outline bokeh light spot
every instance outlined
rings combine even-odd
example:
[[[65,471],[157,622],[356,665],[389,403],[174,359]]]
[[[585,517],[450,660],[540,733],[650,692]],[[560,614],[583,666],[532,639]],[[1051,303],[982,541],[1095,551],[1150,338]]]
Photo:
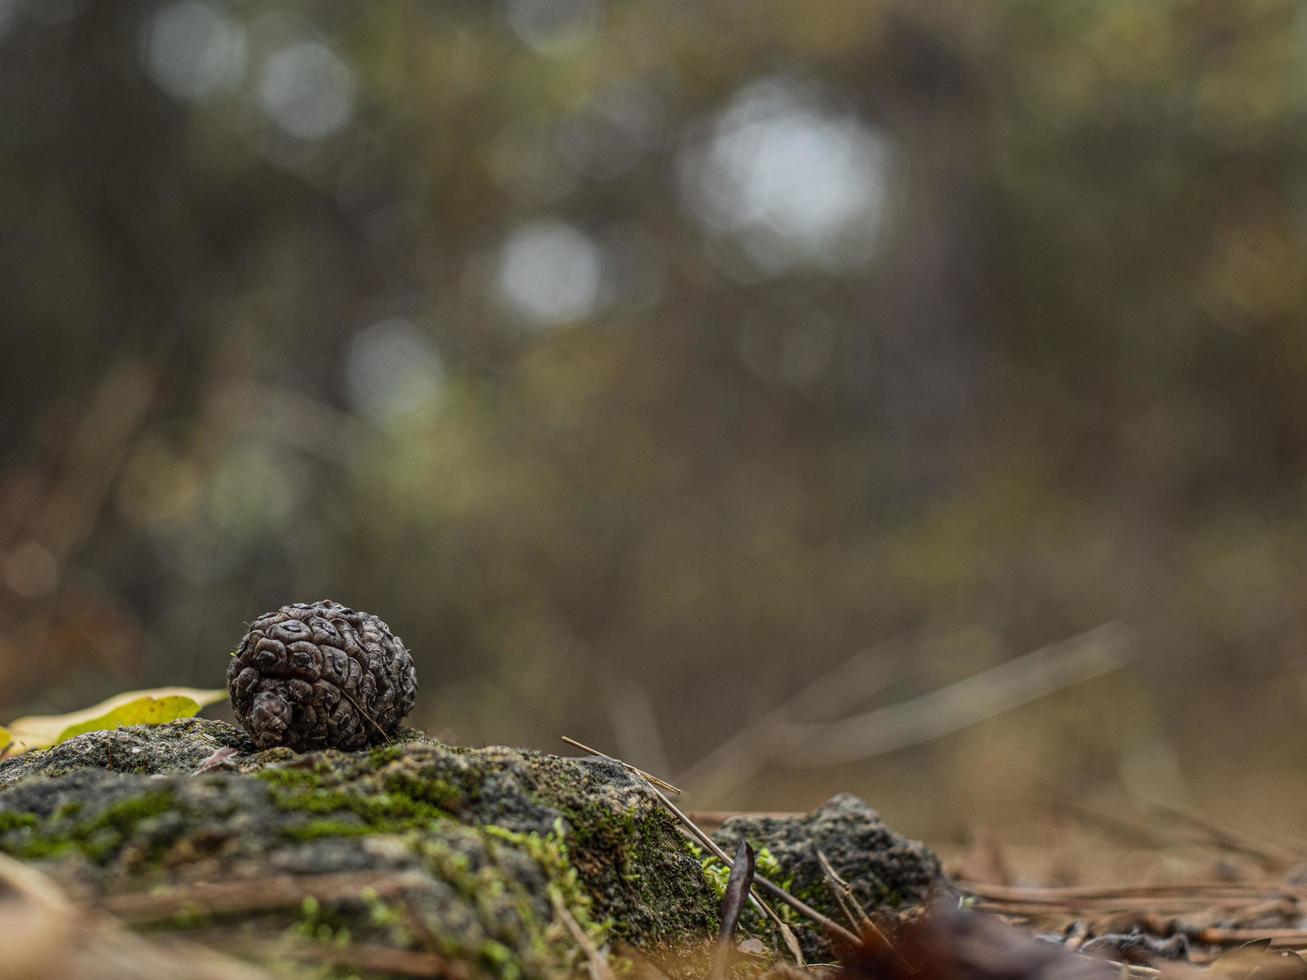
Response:
[[[548,54],[562,54],[591,38],[598,30],[600,19],[600,9],[596,0],[508,0],[506,15],[511,30],[524,42],[535,50]]]
[[[7,586],[20,597],[31,599],[49,594],[58,582],[59,572],[58,562],[52,553],[36,541],[28,540],[9,551],[0,563],[0,571]]]
[[[445,374],[442,361],[430,339],[410,321],[399,317],[373,323],[356,333],[350,343],[346,365],[346,379],[351,403],[358,412],[374,421],[383,423],[429,407],[436,402],[442,387]]]
[[[285,46],[271,55],[264,66],[259,87],[259,103],[277,125],[291,135],[306,140],[321,139],[341,128],[351,117],[355,93],[354,75],[348,65],[323,44],[315,41],[302,41]]]
[[[571,225],[556,221],[543,221],[526,226],[513,234],[502,250],[499,267],[498,284],[500,296],[513,311],[540,326],[550,326],[582,318],[594,312],[600,304],[603,281],[603,257],[599,248],[591,238]]]
[[[232,86],[242,78],[246,60],[246,41],[243,29],[211,5],[197,0],[179,0],[160,9],[146,24],[142,36],[144,65],[151,78],[168,94],[180,99],[198,99],[218,89]]]
[[[889,138],[859,119],[824,107],[811,87],[788,79],[770,78],[749,84],[722,113],[706,138],[685,149],[679,162],[682,198],[691,214],[711,232],[736,236],[750,257],[767,271],[777,272],[798,263],[843,269],[866,258],[880,233],[891,178],[892,154]]]

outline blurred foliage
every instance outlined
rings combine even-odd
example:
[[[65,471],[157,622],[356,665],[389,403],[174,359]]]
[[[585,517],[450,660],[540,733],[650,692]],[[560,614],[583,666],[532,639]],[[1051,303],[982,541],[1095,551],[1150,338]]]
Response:
[[[1160,759],[1178,793],[1249,771],[1211,760],[1254,749],[1267,766],[1303,762],[1296,733],[1307,715],[1307,547],[1307,10],[1289,0],[872,2],[510,0],[489,2],[0,0],[0,322],[6,355],[0,466],[0,715],[68,707],[138,683],[214,684],[245,621],[284,602],[330,597],[382,614],[416,653],[423,690],[414,720],[462,739],[550,744],[564,730],[670,774],[849,652],[905,630],[917,635],[905,696],[1112,618],[1134,625],[1149,649],[1140,669],[941,743],[857,769],[789,775],[733,802],[803,804],[841,785],[938,830],[929,788],[958,803],[1017,796],[1051,771],[1123,779],[1132,759]]]

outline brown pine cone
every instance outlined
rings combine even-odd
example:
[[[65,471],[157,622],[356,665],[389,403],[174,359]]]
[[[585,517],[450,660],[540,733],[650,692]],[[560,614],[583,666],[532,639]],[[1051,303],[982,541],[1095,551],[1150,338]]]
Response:
[[[284,745],[299,751],[327,748],[357,749],[388,740],[415,702],[417,686],[414,661],[402,642],[377,616],[325,600],[311,604],[295,603],[255,619],[230,662],[227,673],[230,700],[238,721],[261,748]]]

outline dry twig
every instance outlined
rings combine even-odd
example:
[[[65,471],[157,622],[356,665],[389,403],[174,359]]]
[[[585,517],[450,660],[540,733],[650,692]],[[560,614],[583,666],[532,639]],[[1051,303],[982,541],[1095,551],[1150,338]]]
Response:
[[[354,899],[365,889],[370,889],[383,899],[429,885],[429,879],[415,872],[386,873],[366,872],[342,872],[311,875],[285,875],[262,878],[212,882],[202,881],[155,891],[108,895],[98,903],[106,910],[136,924],[172,920],[181,911],[220,915],[298,906],[305,898],[312,897],[324,902]]]
[[[796,718],[821,714],[829,718],[853,709],[895,682],[904,671],[900,665],[911,662],[909,658],[896,655],[907,638],[898,636],[858,651],[812,681],[796,693],[760,716],[708,753],[678,777],[678,781],[718,799],[750,780],[785,752],[798,747],[811,734],[809,725],[793,723]]]
[[[591,980],[615,980],[615,977],[606,959],[574,917],[555,889],[551,885],[549,894],[555,913],[561,920],[574,940],[584,953],[587,958]]]
[[[854,934],[760,875],[754,875],[754,885],[787,904],[845,942],[857,947],[859,940]],[[728,868],[733,867],[733,863],[720,846],[688,817],[651,781],[646,780],[646,784],[655,795],[682,824],[693,837]],[[792,930],[756,893],[751,892],[750,899],[775,925],[798,963],[803,965],[803,958]],[[628,766],[630,765],[564,736],[566,742],[596,755]]]
[[[851,887],[835,870],[824,852],[817,848],[816,854],[824,876],[833,895],[848,919],[854,929],[869,929],[880,932],[854,895]]]
[[[791,767],[824,767],[856,762],[951,734],[1050,694],[1120,669],[1133,659],[1132,637],[1125,625],[1110,623],[1045,647],[916,698],[829,723],[791,726],[793,735],[803,734],[796,747],[780,756],[778,762]]]
[[[683,791],[672,784],[629,763],[603,753],[567,736],[562,736],[561,740],[567,744],[590,754],[617,762],[629,771],[643,779],[677,796],[683,795]]]

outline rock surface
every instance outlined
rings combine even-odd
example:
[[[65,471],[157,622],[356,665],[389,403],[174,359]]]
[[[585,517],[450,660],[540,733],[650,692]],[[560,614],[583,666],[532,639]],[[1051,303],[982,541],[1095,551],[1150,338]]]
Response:
[[[586,948],[633,947],[656,959],[661,952],[699,947],[716,933],[718,894],[711,876],[643,783],[612,760],[567,758],[501,747],[459,749],[409,732],[393,744],[363,752],[258,750],[242,731],[219,721],[190,719],[152,728],[137,727],[82,735],[51,749],[0,762],[0,851],[47,872],[74,895],[137,926],[163,927],[237,951],[259,963],[312,960],[376,974],[387,956],[426,957],[426,967],[464,976],[556,976],[585,966]],[[804,821],[729,821],[720,834],[727,843],[740,833],[766,844],[798,891],[823,887],[810,846],[816,841],[869,908],[920,900],[939,869],[925,848],[892,835],[863,803],[841,796]],[[802,930],[805,947],[821,956],[820,935]],[[829,896],[814,892],[808,900],[830,910]]]
[[[763,818],[737,817],[727,820],[713,837],[730,853],[742,836],[757,849],[766,848],[783,880],[775,882],[837,922],[845,919],[817,857],[820,850],[838,876],[848,883],[860,907],[884,913],[912,912],[922,908],[939,891],[948,887],[936,857],[925,845],[893,833],[870,806],[850,794],[841,794],[802,818]],[[797,922],[793,924],[807,957],[817,959],[830,955],[822,934],[808,922]]]

